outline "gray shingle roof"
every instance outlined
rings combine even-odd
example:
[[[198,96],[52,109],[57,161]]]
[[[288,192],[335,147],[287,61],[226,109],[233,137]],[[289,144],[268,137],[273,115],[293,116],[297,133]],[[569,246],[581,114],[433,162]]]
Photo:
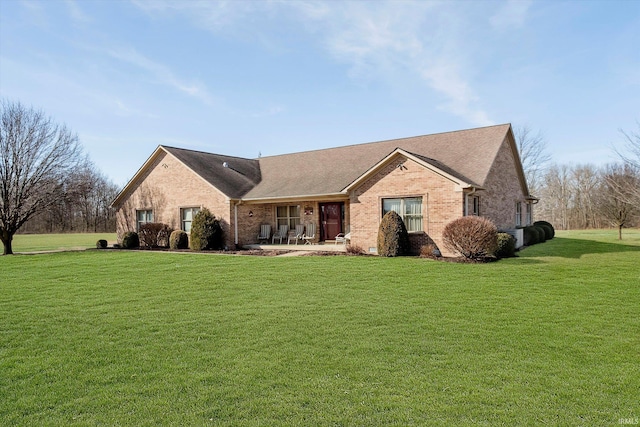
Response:
[[[260,163],[256,160],[221,155],[165,146],[161,146],[168,152],[174,156],[193,171],[226,195],[231,198],[240,198],[261,181]]]
[[[509,124],[495,126],[354,145],[266,157],[255,160],[206,153],[169,147],[163,147],[211,184],[231,198],[260,199],[337,194],[396,149],[400,148],[469,184],[483,186],[500,147],[510,128]],[[223,167],[225,161],[229,167]]]

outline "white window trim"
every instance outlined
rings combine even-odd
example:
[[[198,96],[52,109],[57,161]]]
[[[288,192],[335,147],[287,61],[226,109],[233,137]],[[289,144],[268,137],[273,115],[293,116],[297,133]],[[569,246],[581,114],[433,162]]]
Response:
[[[180,224],[181,230],[190,233],[191,226],[188,232],[186,229],[185,223],[188,222],[190,225],[193,221],[193,219],[198,212],[202,209],[200,206],[186,206],[188,207],[184,207],[180,208]],[[192,210],[192,215],[191,220],[188,221],[184,219],[184,212],[188,210]]]
[[[136,229],[139,233],[140,227],[141,225],[154,222],[154,216],[153,209],[136,209]],[[140,220],[140,218],[139,214],[141,213],[144,212],[145,218],[144,220]]]
[[[407,227],[407,232],[410,233],[420,233],[424,232],[424,200],[424,196],[407,196],[405,197],[381,197],[381,207],[382,217],[386,214],[385,210],[384,205],[385,200],[400,200],[400,208],[401,212],[397,212],[400,216],[405,224],[407,226],[407,222],[405,219],[405,200],[410,199],[420,199],[420,215],[408,215],[413,217],[419,218],[420,230],[409,230],[409,227]]]

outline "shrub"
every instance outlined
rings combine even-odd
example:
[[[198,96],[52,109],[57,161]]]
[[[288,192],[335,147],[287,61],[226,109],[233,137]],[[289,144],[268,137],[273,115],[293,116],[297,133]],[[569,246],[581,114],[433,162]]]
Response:
[[[546,239],[548,240],[554,238],[555,234],[555,230],[552,224],[546,221],[538,221],[534,222],[534,225],[543,227],[545,230]]]
[[[512,235],[503,232],[499,232],[497,236],[497,249],[495,253],[496,257],[501,258],[515,257],[515,253],[516,239]]]
[[[538,242],[541,243],[545,242],[547,240],[545,230],[540,226],[533,225],[532,227],[535,228],[538,233]]]
[[[220,222],[207,208],[202,208],[194,217],[192,223],[190,241],[191,249],[197,251],[201,250],[222,249],[223,245],[222,230]]]
[[[468,259],[477,260],[484,260],[489,256],[494,254],[497,248],[497,229],[493,222],[483,217],[471,216],[466,216],[454,220],[445,226],[443,233],[443,239],[445,247],[452,251],[460,254]]]
[[[139,246],[139,237],[137,233],[135,232],[126,232],[123,237],[122,244],[122,248],[125,249],[129,249],[138,248]]]
[[[377,247],[378,255],[388,257],[407,255],[410,250],[410,244],[407,230],[401,217],[394,211],[390,211],[383,217],[379,227],[377,242]]]
[[[350,244],[349,243],[346,247],[346,251],[348,254],[355,255],[362,255],[366,254],[366,252],[361,246]]]
[[[99,249],[103,249],[107,248],[108,244],[107,240],[101,239],[96,242],[96,248]]]
[[[176,230],[171,233],[169,240],[169,245],[170,249],[174,250],[181,249],[188,249],[189,245],[188,238],[188,234],[181,230]]]
[[[432,243],[431,243],[421,246],[420,251],[420,257],[423,258],[429,258],[434,259],[438,258],[442,256],[440,251],[436,245]]]
[[[169,243],[169,236],[171,231],[168,225],[160,223],[147,223],[140,225],[138,233],[139,235],[140,246],[146,248],[167,247]]]

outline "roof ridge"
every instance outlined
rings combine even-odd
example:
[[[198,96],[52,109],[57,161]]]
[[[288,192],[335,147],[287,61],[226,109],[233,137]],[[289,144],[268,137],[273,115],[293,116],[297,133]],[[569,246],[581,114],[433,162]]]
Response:
[[[344,145],[294,152],[271,155],[259,157],[257,160],[268,158],[272,158],[284,156],[288,156],[294,154],[311,153],[330,150],[346,148],[382,143],[389,143],[395,141],[399,141],[427,137],[432,137],[450,134],[493,128],[512,125],[509,123],[504,123],[500,124],[478,127],[464,129],[452,131],[447,131],[413,136],[409,137],[393,138],[389,139]]]

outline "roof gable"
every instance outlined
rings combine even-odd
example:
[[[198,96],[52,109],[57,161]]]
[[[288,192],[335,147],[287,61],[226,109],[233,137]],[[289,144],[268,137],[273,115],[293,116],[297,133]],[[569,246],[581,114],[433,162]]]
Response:
[[[465,177],[442,164],[436,160],[410,153],[400,148],[396,148],[395,150],[347,186],[343,191],[349,191],[357,187],[387,165],[400,157],[412,160],[435,173],[464,188],[469,187],[480,187]]]

